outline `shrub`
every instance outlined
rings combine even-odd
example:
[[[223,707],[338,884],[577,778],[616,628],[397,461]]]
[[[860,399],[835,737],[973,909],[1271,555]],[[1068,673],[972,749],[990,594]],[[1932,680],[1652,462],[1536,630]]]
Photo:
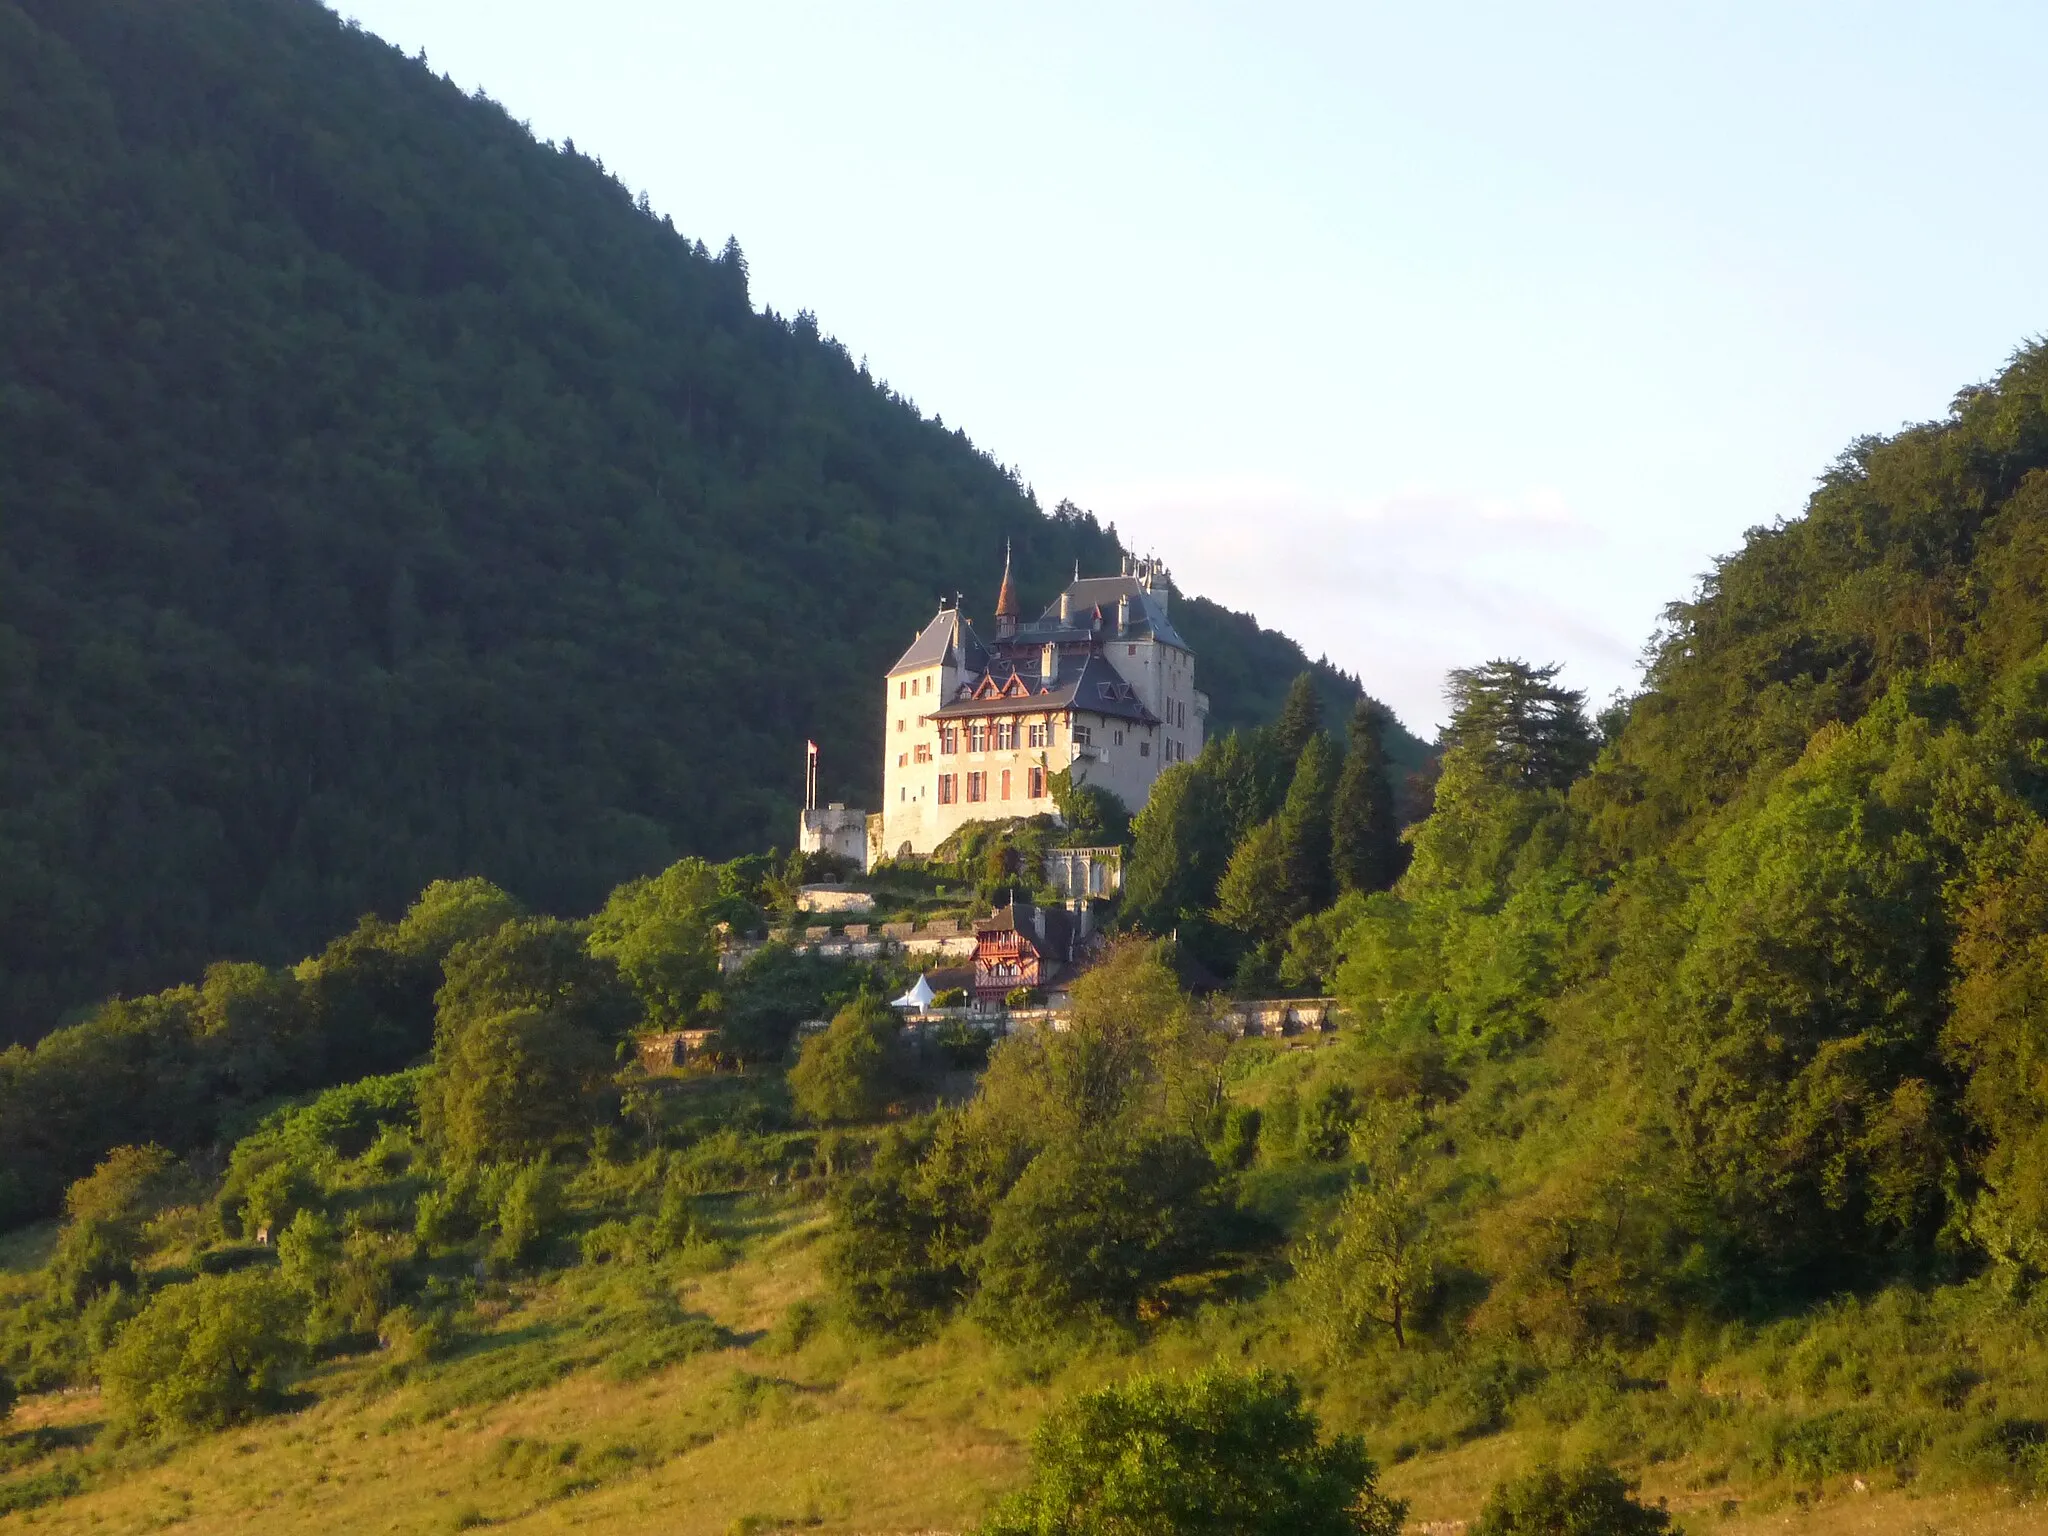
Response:
[[[1023,1009],[1032,1007],[1036,1000],[1036,995],[1030,987],[1017,987],[1005,994],[1005,1006],[1014,1009]]]
[[[922,1162],[910,1140],[894,1130],[884,1140],[870,1169],[836,1184],[830,1195],[835,1230],[823,1266],[848,1321],[865,1332],[899,1338],[921,1337],[972,1290],[965,1251],[987,1227],[988,1208],[973,1180],[960,1178],[945,1154],[960,1145],[956,1120]]]
[[[800,1299],[789,1306],[760,1340],[761,1347],[770,1354],[785,1355],[797,1352],[822,1330],[825,1320],[825,1310],[814,1300]]]
[[[1571,1469],[1541,1468],[1524,1477],[1496,1485],[1474,1529],[1473,1536],[1653,1536],[1670,1528],[1670,1517],[1663,1510],[1644,1507],[1634,1499],[1631,1486],[1610,1467],[1591,1462]]]
[[[1273,1092],[1263,1114],[1260,1145],[1262,1153],[1268,1162],[1286,1161],[1295,1155],[1301,1118],[1301,1106],[1298,1090],[1290,1083]]]
[[[1124,1138],[1101,1133],[1070,1147],[1055,1147],[1040,1154],[996,1208],[987,1238],[972,1259],[981,1284],[974,1308],[983,1325],[998,1338],[1015,1341],[1048,1334],[1083,1320],[1135,1321],[1140,1302],[1167,1280],[1212,1257],[1223,1237],[1221,1218],[1211,1190],[1216,1171],[1204,1147],[1190,1138],[1159,1133]]]
[[[512,1176],[499,1203],[497,1215],[498,1238],[494,1249],[498,1257],[512,1263],[523,1263],[533,1258],[551,1237],[561,1215],[561,1196],[559,1180],[553,1169],[544,1163],[533,1163],[520,1167]]]
[[[1406,1508],[1376,1491],[1376,1470],[1360,1439],[1347,1435],[1325,1442],[1294,1381],[1263,1370],[1244,1374],[1213,1367],[1192,1377],[1144,1376],[1073,1399],[1053,1410],[1033,1434],[1030,1484],[998,1506],[982,1526],[982,1536],[1396,1536]]]
[[[99,1362],[99,1375],[117,1419],[134,1428],[157,1431],[185,1428],[218,1428],[250,1418],[279,1405],[285,1373],[300,1360],[301,1302],[284,1282],[268,1272],[248,1270],[229,1275],[203,1278],[159,1292],[118,1334]]]
[[[1351,1089],[1340,1082],[1326,1080],[1318,1084],[1302,1107],[1297,1134],[1298,1145],[1304,1156],[1317,1161],[1337,1161],[1348,1149],[1351,1131],[1358,1117]]]
[[[961,1019],[947,1019],[925,1029],[925,1044],[950,1067],[956,1069],[978,1068],[986,1065],[993,1043],[992,1033]]]
[[[1238,1170],[1249,1168],[1257,1156],[1262,1120],[1261,1112],[1254,1106],[1235,1105],[1227,1112],[1215,1153],[1217,1162],[1225,1169]]]
[[[1436,1285],[1437,1259],[1426,1198],[1419,1176],[1400,1155],[1397,1136],[1382,1135],[1369,1148],[1361,1181],[1347,1192],[1328,1230],[1308,1237],[1293,1254],[1302,1307],[1332,1353],[1341,1354],[1357,1346],[1375,1327],[1390,1330],[1398,1347],[1406,1348],[1409,1330]]]
[[[4,1423],[10,1417],[18,1398],[17,1389],[12,1379],[4,1372],[0,1372],[0,1423]]]
[[[242,1231],[248,1237],[261,1233],[278,1234],[317,1196],[313,1183],[294,1161],[281,1160],[262,1170],[250,1183],[240,1216]]]
[[[703,1237],[685,1179],[673,1173],[664,1183],[653,1220],[653,1235],[662,1252],[674,1252]]]
[[[612,1042],[581,1027],[569,1009],[523,1008],[460,1023],[442,1036],[436,1052],[436,1091],[430,1094],[431,1124],[436,1137],[458,1162],[535,1157],[582,1140],[603,1112],[602,1096],[615,1064]]]
[[[472,1172],[459,1170],[441,1186],[424,1191],[418,1199],[414,1233],[421,1243],[437,1248],[449,1247],[475,1237],[479,1225],[475,1207],[476,1185]]]
[[[933,1009],[951,1009],[967,1007],[968,1002],[967,989],[955,987],[942,989],[935,993],[931,1005]]]
[[[771,1062],[783,1059],[800,1023],[830,1014],[836,1005],[858,995],[862,987],[884,992],[889,978],[879,967],[830,961],[816,955],[799,955],[784,944],[770,944],[758,952],[724,987],[718,1023],[720,1052],[747,1062]]]
[[[378,1326],[379,1343],[401,1364],[417,1364],[433,1359],[445,1353],[454,1337],[453,1325],[447,1313],[441,1310],[401,1306],[384,1315]]]
[[[799,1060],[789,1073],[790,1092],[799,1111],[819,1124],[875,1119],[887,1102],[895,1077],[893,1058],[902,1022],[882,1001],[865,995],[840,1010],[826,1030],[806,1040]]]
[[[351,1335],[367,1335],[375,1330],[394,1293],[400,1263],[410,1256],[408,1245],[354,1221],[343,1236],[320,1213],[303,1210],[278,1240],[279,1276],[308,1303],[307,1342],[317,1347]]]
[[[142,1224],[166,1199],[175,1164],[169,1154],[158,1147],[121,1146],[110,1151],[93,1173],[71,1185],[65,1197],[67,1220],[49,1267],[49,1289],[60,1305],[75,1313],[118,1285],[133,1290],[137,1284],[135,1265],[143,1252]]]

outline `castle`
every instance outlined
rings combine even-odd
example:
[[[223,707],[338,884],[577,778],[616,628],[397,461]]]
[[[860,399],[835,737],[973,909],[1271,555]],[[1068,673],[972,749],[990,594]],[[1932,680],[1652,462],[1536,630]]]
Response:
[[[1143,806],[1159,771],[1202,750],[1209,699],[1194,687],[1194,655],[1169,618],[1170,579],[1158,560],[1126,558],[1118,576],[1075,578],[1036,620],[1024,621],[1006,558],[991,637],[981,638],[956,603],[942,607],[885,675],[884,805],[868,827],[868,858],[928,855],[965,822],[1054,813],[1049,778],[1062,771],[1112,792],[1132,812]]]

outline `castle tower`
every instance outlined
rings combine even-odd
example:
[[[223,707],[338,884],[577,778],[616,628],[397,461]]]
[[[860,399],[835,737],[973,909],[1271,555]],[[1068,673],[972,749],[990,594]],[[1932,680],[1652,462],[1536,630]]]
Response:
[[[997,640],[1009,640],[1015,638],[1021,616],[1021,608],[1015,593],[1012,577],[1010,549],[1006,541],[1005,566],[995,612]]]

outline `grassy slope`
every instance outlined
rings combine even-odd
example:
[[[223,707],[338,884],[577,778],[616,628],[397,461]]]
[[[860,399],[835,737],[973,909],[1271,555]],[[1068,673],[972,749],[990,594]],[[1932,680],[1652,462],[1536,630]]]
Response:
[[[1469,1410],[1455,1387],[1421,1395],[1399,1384],[1450,1359],[1442,1349],[1374,1353],[1330,1367],[1308,1354],[1291,1294],[1252,1277],[1184,1288],[1172,1314],[1139,1343],[1096,1348],[1036,1374],[1002,1355],[964,1322],[919,1348],[892,1353],[827,1328],[792,1349],[787,1324],[794,1303],[825,1298],[818,1260],[827,1220],[813,1193],[705,1196],[702,1205],[734,1258],[708,1273],[687,1255],[642,1266],[580,1266],[486,1290],[455,1356],[408,1371],[378,1353],[329,1362],[308,1379],[299,1412],[162,1447],[112,1444],[96,1395],[64,1392],[27,1400],[0,1438],[10,1468],[0,1493],[29,1476],[80,1474],[82,1492],[0,1519],[0,1527],[127,1533],[160,1528],[441,1532],[483,1525],[704,1533],[803,1527],[829,1531],[962,1531],[1023,1472],[1027,1433],[1055,1396],[1137,1369],[1189,1368],[1220,1357],[1297,1369],[1309,1383],[1328,1427],[1363,1432],[1420,1530],[1471,1519],[1492,1483],[1540,1456],[1598,1448],[1630,1465],[1698,1531],[2048,1532],[2048,1517],[1988,1486],[1879,1473],[1796,1479],[1753,1473],[1747,1447],[1792,1415],[1815,1421],[1856,1402],[1813,1368],[1843,1341],[1810,1323],[1696,1343],[1661,1362],[1630,1361],[1631,1386],[1603,1400],[1529,1396],[1491,1433],[1458,1428]],[[619,1380],[619,1350],[637,1343],[632,1299],[652,1288],[718,1324],[729,1342],[647,1375]],[[1313,1196],[1330,1170],[1297,1163],[1254,1174],[1253,1197],[1276,1213]],[[47,1226],[0,1239],[0,1292],[25,1285],[50,1254]],[[1239,1085],[1245,1098],[1264,1098],[1312,1062],[1290,1051]],[[2005,1362],[1986,1366],[1990,1391],[2021,1388],[2032,1373],[2026,1341],[2012,1340]],[[1881,1308],[1838,1325],[1868,1333],[1885,1323]],[[33,1441],[55,1447],[29,1464]]]
[[[448,1361],[393,1392],[371,1391],[375,1359],[338,1362],[311,1382],[321,1401],[304,1411],[174,1447],[155,1465],[136,1465],[73,1499],[0,1520],[0,1528],[135,1533],[176,1523],[190,1530],[446,1532],[488,1522],[535,1532],[581,1527],[687,1536],[804,1526],[826,1531],[960,1531],[1023,1470],[1023,1438],[1054,1393],[1142,1365],[1183,1366],[1209,1357],[1215,1343],[1199,1323],[1166,1330],[1135,1356],[1084,1357],[1041,1386],[1004,1369],[972,1332],[958,1329],[919,1349],[886,1356],[827,1333],[793,1354],[777,1354],[762,1337],[793,1300],[816,1293],[817,1209],[800,1203],[777,1211],[747,1257],[728,1271],[682,1281],[684,1304],[708,1312],[743,1341],[633,1383],[613,1383],[596,1367],[493,1405],[432,1412],[474,1360]],[[1667,1497],[1694,1530],[1910,1533],[2048,1531],[2048,1511],[2015,1504],[1991,1490],[1918,1490],[1878,1484],[1859,1494],[1849,1482],[1694,1489],[1703,1467],[1683,1458],[1648,1469],[1646,1492]],[[1412,1500],[1411,1530],[1472,1518],[1491,1483],[1541,1450],[1538,1437],[1515,1431],[1389,1467],[1388,1486]],[[496,1328],[511,1352],[540,1352],[547,1323],[575,1304],[580,1278],[576,1275],[522,1290]],[[12,1431],[94,1422],[97,1398],[58,1394],[24,1403]],[[1389,1448],[1364,1425],[1383,1460]]]

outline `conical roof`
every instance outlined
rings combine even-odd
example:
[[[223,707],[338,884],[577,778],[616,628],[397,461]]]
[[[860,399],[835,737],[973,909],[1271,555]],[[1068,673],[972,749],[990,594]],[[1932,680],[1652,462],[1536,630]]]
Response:
[[[994,616],[999,619],[1021,619],[1021,607],[1016,596],[1012,579],[1010,553],[1006,545],[1005,567]]]

